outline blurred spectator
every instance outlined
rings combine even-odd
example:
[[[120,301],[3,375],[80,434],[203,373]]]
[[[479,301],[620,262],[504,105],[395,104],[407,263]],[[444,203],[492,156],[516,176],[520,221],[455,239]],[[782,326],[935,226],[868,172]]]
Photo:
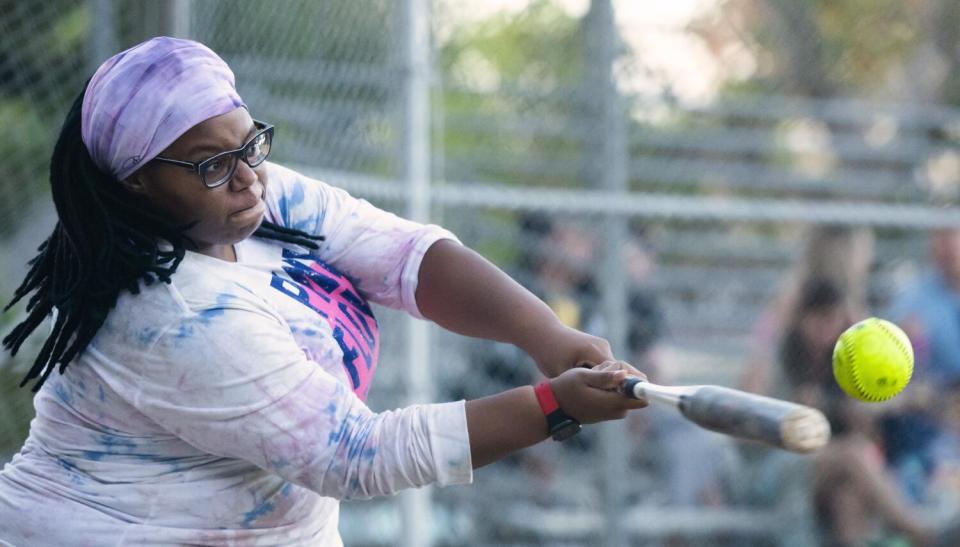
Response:
[[[597,295],[592,273],[595,262],[595,243],[588,231],[576,221],[558,220],[542,213],[525,213],[518,220],[518,261],[511,275],[548,304],[562,322],[568,326],[594,333],[603,325],[598,318]],[[537,383],[540,377],[535,367],[524,365],[530,358],[516,346],[475,339],[463,341],[471,371],[475,372],[452,387],[450,394],[454,399],[480,397],[499,390]],[[552,506],[557,503],[557,491],[564,487],[559,462],[564,452],[575,451],[577,457],[584,457],[583,452],[596,444],[596,428],[585,428],[582,433],[561,444],[543,443],[505,458],[502,465],[510,466],[523,475],[528,494],[539,503]],[[576,504],[578,496],[590,496],[588,492],[579,492],[564,501]]]
[[[807,230],[799,256],[775,298],[765,310],[754,327],[751,345],[741,380],[741,386],[748,391],[769,395],[786,385],[783,378],[776,377],[779,370],[777,349],[780,345],[787,324],[799,306],[798,302],[805,284],[812,279],[821,279],[834,284],[843,296],[851,318],[856,320],[865,317],[868,306],[869,275],[873,257],[874,237],[870,229],[838,226],[817,226]]]
[[[575,328],[584,328],[595,312],[596,289],[591,270],[596,262],[595,242],[587,230],[576,222],[565,220],[559,221],[538,213],[531,213],[522,217],[520,223],[520,240],[523,251],[519,264],[519,274],[529,288],[551,307],[564,323]]]
[[[946,385],[960,379],[960,229],[939,229],[932,232],[930,239],[930,249],[933,269],[923,274],[898,295],[888,313],[889,318],[901,325],[910,337],[916,351],[916,378],[937,385]]]
[[[828,396],[825,408],[834,436],[830,443],[819,452],[814,460],[814,503],[823,547],[859,547],[863,546],[918,547],[934,544],[934,530],[925,523],[917,509],[912,506],[897,487],[896,481],[885,465],[883,453],[875,437],[872,418],[864,409],[864,405],[844,396]]]
[[[824,278],[815,277],[806,281],[796,300],[796,308],[786,314],[789,318],[779,347],[779,358],[782,368],[782,373],[793,399],[810,406],[821,407],[825,402],[823,397],[843,394],[834,379],[832,369],[832,355],[834,346],[841,333],[853,323],[853,313],[849,301],[836,284]]]
[[[647,287],[638,286],[631,289],[628,302],[629,325],[627,335],[628,360],[636,367],[650,376],[658,373],[662,367],[658,353],[659,344],[665,330],[665,322],[662,309],[657,295]]]
[[[633,224],[630,231],[631,237],[623,249],[624,268],[627,274],[629,290],[628,311],[629,320],[626,344],[628,352],[627,358],[634,366],[643,371],[654,381],[661,367],[659,352],[660,343],[666,332],[665,318],[659,294],[652,288],[651,282],[656,269],[656,256],[649,246],[647,229],[641,224]]]
[[[913,344],[916,360],[913,380],[907,390],[895,400],[896,409],[883,418],[882,427],[887,455],[903,489],[912,500],[919,502],[927,501],[935,478],[941,475],[937,468],[956,466],[958,462],[951,459],[957,457],[935,448],[943,445],[942,438],[950,436],[945,410],[947,406],[939,403],[946,399],[951,385],[960,385],[960,229],[938,229],[931,232],[930,245],[932,269],[919,276],[896,297],[886,316],[905,329]]]
[[[594,333],[596,325],[596,294],[589,267],[594,263],[594,242],[580,226],[571,222],[558,222],[543,214],[530,213],[521,217],[519,224],[519,257],[516,270],[509,273],[550,306],[564,325]],[[465,341],[472,369],[480,372],[486,383],[478,385],[474,382],[460,386],[452,395],[466,398],[482,396],[497,390],[535,383],[537,373],[534,367],[522,365],[529,358],[515,346],[482,340]]]
[[[901,534],[915,546],[927,545],[931,538],[930,530],[920,524],[916,511],[898,489],[895,479],[886,468],[874,416],[843,393],[832,376],[832,350],[837,338],[853,321],[850,301],[837,283],[822,277],[812,277],[803,284],[794,302],[796,307],[788,312],[779,354],[790,399],[825,410],[835,437],[813,460],[813,503],[822,545],[830,547],[901,545]],[[783,454],[771,454],[766,464],[782,465]]]
[[[697,507],[720,507],[730,503],[732,489],[740,468],[740,461],[733,442],[727,437],[701,429],[672,410],[654,404],[642,412],[632,413],[628,423],[638,447],[631,452],[636,467],[646,471],[654,478],[659,501],[670,506]],[[633,236],[624,250],[624,267],[628,274],[630,287],[628,341],[628,360],[647,374],[651,381],[663,384],[675,383],[675,375],[659,357],[659,348],[667,329],[658,295],[648,287],[656,266],[656,258],[648,249],[643,230],[633,226]],[[668,545],[687,545],[681,538],[672,538]]]

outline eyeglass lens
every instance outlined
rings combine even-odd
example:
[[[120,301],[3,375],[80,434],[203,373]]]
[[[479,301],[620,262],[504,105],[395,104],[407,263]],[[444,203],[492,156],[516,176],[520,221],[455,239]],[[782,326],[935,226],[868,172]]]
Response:
[[[269,153],[271,142],[269,132],[262,132],[251,141],[239,153],[229,153],[218,156],[205,163],[201,171],[201,175],[206,186],[217,186],[233,175],[237,166],[238,156],[242,156],[245,162],[251,167],[256,167],[265,160]]]

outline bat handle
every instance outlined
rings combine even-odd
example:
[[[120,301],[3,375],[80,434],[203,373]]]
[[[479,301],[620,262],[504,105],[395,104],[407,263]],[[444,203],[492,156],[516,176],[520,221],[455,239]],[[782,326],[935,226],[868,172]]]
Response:
[[[640,378],[630,376],[622,382],[619,388],[620,393],[629,398],[666,404],[677,408],[681,408],[685,394],[687,394],[688,388],[663,386],[650,383]]]

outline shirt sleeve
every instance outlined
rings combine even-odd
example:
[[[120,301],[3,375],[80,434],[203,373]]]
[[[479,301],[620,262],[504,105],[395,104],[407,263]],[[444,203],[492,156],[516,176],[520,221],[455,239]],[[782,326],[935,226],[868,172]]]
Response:
[[[133,402],[137,409],[194,447],[217,456],[243,459],[299,485],[336,499],[364,498],[391,494],[403,489],[433,483],[444,485],[472,482],[472,472],[464,402],[420,405],[374,414],[353,392],[315,363],[307,359],[281,321],[262,310],[235,307],[210,308],[184,318],[166,330],[141,360],[135,373],[138,390]]]
[[[425,254],[432,244],[441,239],[458,240],[452,233],[436,225],[426,225],[410,221],[375,207],[367,201],[350,196],[347,192],[275,164],[269,164],[267,201],[268,209],[275,222],[281,225],[326,237],[318,253],[319,257],[350,277],[361,293],[369,300],[388,307],[404,310],[416,317],[422,318],[415,299],[420,267]]]

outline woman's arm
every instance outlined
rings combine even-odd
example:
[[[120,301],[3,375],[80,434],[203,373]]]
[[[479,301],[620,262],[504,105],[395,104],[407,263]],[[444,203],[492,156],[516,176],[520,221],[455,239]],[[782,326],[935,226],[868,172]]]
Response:
[[[613,359],[609,343],[605,340],[581,332],[563,325],[547,305],[501,270],[474,251],[453,241],[441,240],[433,244],[426,253],[420,267],[416,298],[419,309],[423,316],[456,333],[514,344],[533,358],[542,372],[550,377],[585,362],[594,364]]]
[[[613,358],[608,342],[562,325],[549,307],[480,255],[448,239],[452,235],[436,226],[427,226],[406,220],[374,207],[366,201],[353,198],[348,193],[274,164],[269,164],[268,204],[272,217],[281,225],[323,235],[327,238],[318,253],[320,258],[349,275],[359,291],[372,302],[422,315],[449,330],[465,335],[512,343],[529,354],[544,374],[551,377],[582,362],[599,363]]]
[[[238,293],[227,307],[206,308],[184,315],[168,325],[147,349],[125,342],[112,345],[111,357],[97,357],[102,378],[117,392],[131,394],[130,402],[143,414],[198,450],[217,456],[242,459],[323,495],[343,499],[388,495],[407,488],[433,483],[444,485],[470,483],[471,468],[486,464],[546,438],[548,424],[529,386],[476,401],[417,405],[376,413],[321,364],[307,359],[286,325],[250,298]],[[617,385],[628,369],[622,364],[610,361],[592,369],[572,369],[550,382],[558,404],[568,414],[586,424],[620,417],[639,403],[604,389]],[[133,319],[122,326],[121,340],[135,339],[144,327]]]
[[[547,423],[532,387],[526,386],[490,396],[466,402],[466,415],[472,465],[475,469],[496,461],[513,452],[540,442],[547,438]],[[645,403],[624,397],[614,390],[630,371],[624,363],[606,362],[594,368],[569,370],[550,381],[560,409],[583,424],[623,418],[628,410],[644,407]]]

